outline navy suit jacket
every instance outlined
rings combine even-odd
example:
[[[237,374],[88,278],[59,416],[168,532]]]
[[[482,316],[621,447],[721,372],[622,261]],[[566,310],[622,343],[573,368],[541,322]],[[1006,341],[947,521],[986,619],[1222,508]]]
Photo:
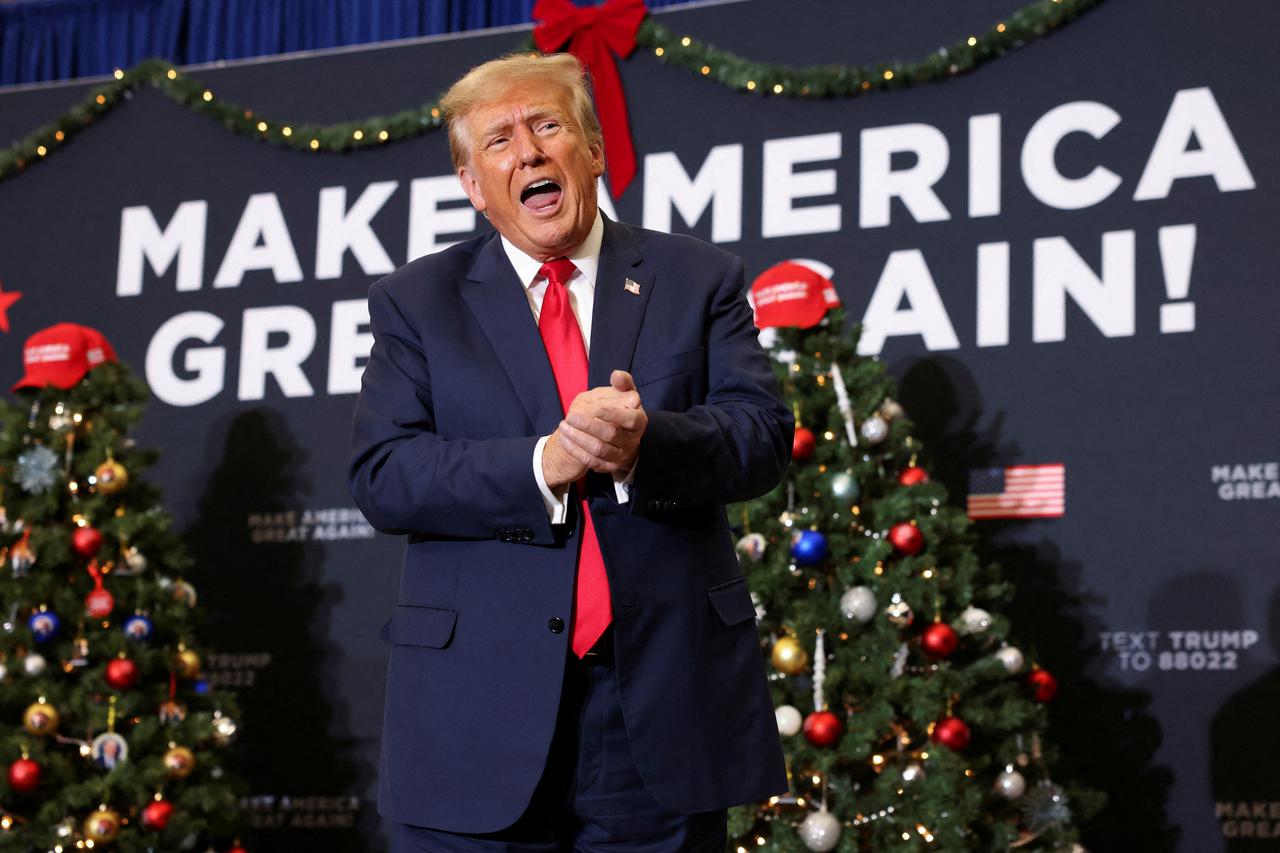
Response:
[[[368,303],[374,340],[357,405],[349,480],[354,499],[375,529],[408,535],[396,609],[382,634],[391,643],[377,802],[382,815],[395,821],[459,832],[489,832],[508,827],[525,811],[547,760],[568,653],[571,611],[580,525],[575,509],[567,525],[551,525],[531,468],[534,444],[563,418],[554,380],[526,295],[495,233],[412,262],[371,286]],[[606,221],[595,292],[589,363],[589,387],[607,385],[612,369],[631,370],[648,417],[629,503],[618,504],[610,476],[589,474],[585,488],[608,573],[613,608],[616,669],[626,729],[642,781],[660,805],[673,812],[693,813],[761,799],[786,791],[787,778],[750,597],[733,546],[723,504],[755,497],[777,485],[790,456],[794,421],[782,401],[743,294],[743,266],[736,257],[700,241]]]

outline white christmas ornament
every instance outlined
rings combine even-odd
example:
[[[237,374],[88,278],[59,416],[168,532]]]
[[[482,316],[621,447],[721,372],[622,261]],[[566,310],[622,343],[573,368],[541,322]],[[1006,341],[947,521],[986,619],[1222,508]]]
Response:
[[[1012,801],[1022,796],[1026,789],[1026,780],[1012,765],[1007,765],[1004,771],[997,776],[993,787],[999,795]]]
[[[904,768],[902,772],[902,780],[907,783],[910,783],[924,779],[927,775],[923,767],[919,764],[915,763],[911,763]]]
[[[783,705],[775,708],[775,715],[780,735],[793,736],[801,731],[802,723],[802,716],[796,707],[789,705]]]
[[[1001,662],[1009,674],[1016,674],[1021,670],[1024,664],[1024,656],[1016,647],[1010,646],[1004,646],[994,654]]]
[[[962,612],[960,617],[962,633],[969,634],[978,634],[989,629],[991,622],[991,616],[989,612],[977,607],[970,606]]]
[[[822,853],[833,850],[837,846],[841,833],[841,825],[839,820],[824,807],[820,810],[809,814],[802,823],[799,830],[802,840],[808,849]]]
[[[824,642],[825,633],[824,629],[818,629],[816,633],[815,649],[813,667],[813,690],[815,711],[825,710],[827,706],[824,693],[826,658]]]
[[[874,617],[877,609],[874,593],[866,586],[856,586],[847,590],[843,595],[840,602],[841,613],[847,618],[855,620],[861,623],[866,623]]]
[[[847,438],[851,446],[856,447],[857,443],[854,417],[851,402],[838,364],[832,363],[831,372],[834,388],[836,392],[838,408],[844,422]]]
[[[753,592],[750,593],[752,602],[755,609],[755,618],[757,623],[763,620],[767,615],[767,611],[757,593]]]
[[[23,660],[23,666],[26,673],[32,676],[39,676],[46,670],[47,664],[46,659],[38,653],[28,653]]]

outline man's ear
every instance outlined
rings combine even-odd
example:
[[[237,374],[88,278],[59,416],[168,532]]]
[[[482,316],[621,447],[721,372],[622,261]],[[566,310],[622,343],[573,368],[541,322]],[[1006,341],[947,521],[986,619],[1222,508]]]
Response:
[[[598,142],[589,146],[591,157],[592,173],[594,178],[599,178],[605,172],[605,163],[603,142]]]
[[[456,172],[461,185],[476,211],[483,213],[487,206],[477,180],[475,179],[468,166],[460,166]]]

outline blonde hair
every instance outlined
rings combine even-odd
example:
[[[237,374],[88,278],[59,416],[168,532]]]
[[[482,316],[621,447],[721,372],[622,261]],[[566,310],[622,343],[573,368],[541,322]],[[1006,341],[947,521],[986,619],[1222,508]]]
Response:
[[[574,117],[589,145],[603,145],[601,126],[595,112],[587,76],[583,67],[575,57],[566,53],[548,54],[521,52],[492,60],[475,67],[453,84],[441,99],[440,105],[447,127],[451,158],[455,169],[468,162],[465,119],[474,108],[498,99],[517,85],[531,81],[545,81],[561,86],[570,94]]]

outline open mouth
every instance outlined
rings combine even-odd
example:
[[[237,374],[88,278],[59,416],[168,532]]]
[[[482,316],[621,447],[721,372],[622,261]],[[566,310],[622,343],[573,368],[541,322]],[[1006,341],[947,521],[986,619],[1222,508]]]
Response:
[[[541,212],[551,209],[561,200],[562,190],[558,184],[549,179],[542,179],[531,184],[522,191],[520,198],[521,203],[534,212]]]

